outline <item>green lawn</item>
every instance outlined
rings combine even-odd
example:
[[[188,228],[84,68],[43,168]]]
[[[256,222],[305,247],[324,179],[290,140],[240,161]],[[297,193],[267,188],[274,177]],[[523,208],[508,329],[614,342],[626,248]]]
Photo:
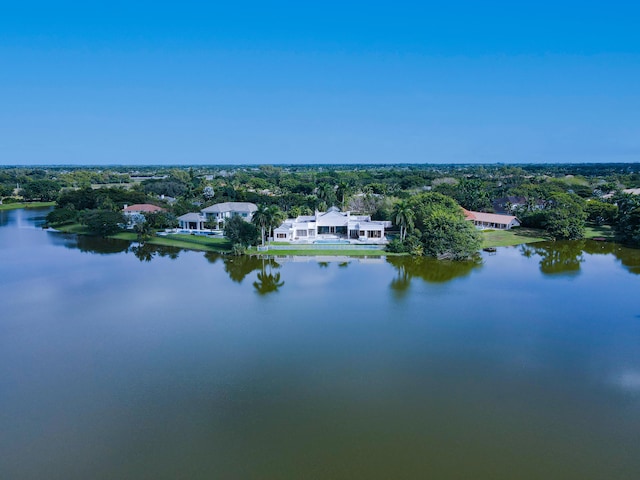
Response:
[[[600,226],[591,224],[587,224],[585,231],[585,238],[589,239],[596,238],[604,238],[609,241],[614,241],[614,233],[611,226],[605,225]]]
[[[57,202],[20,202],[18,203],[0,204],[0,210],[8,210],[24,208],[38,208],[54,206]]]
[[[146,242],[152,244],[166,246],[174,246],[187,249],[203,251],[222,252],[229,252],[232,247],[231,243],[225,238],[214,238],[203,236],[176,234],[159,237],[153,237]]]
[[[85,235],[91,234],[90,233],[86,226],[76,223],[72,223],[68,224],[57,225],[52,227],[61,232]]]
[[[185,249],[201,251],[222,252],[229,252],[231,249],[231,244],[227,239],[213,238],[202,236],[175,234],[162,237],[154,236],[148,239],[146,243],[154,245],[165,246],[171,246]],[[74,223],[75,224],[58,225],[53,228],[65,233],[71,233],[83,235],[91,235],[85,226]],[[137,241],[137,234],[130,231],[123,231],[108,237],[128,241]]]
[[[545,236],[544,231],[536,229],[524,228],[520,227],[509,230],[488,230],[482,231],[483,239],[482,248],[508,246],[538,242],[548,240]]]
[[[231,252],[232,245],[227,239],[183,234],[174,234],[160,237],[154,236],[145,242],[153,245],[170,246],[191,250],[215,252]],[[544,241],[548,240],[543,230],[525,228],[517,228],[509,230],[488,230],[482,231],[483,239],[482,248],[508,246]],[[375,256],[387,256],[406,255],[392,253],[381,250],[364,249],[360,250],[334,249],[336,250],[294,247],[284,250],[272,250],[261,252],[254,247],[249,249],[247,253],[254,255],[288,255],[311,256],[350,256],[354,257]],[[585,238],[603,237],[608,240],[613,240],[613,234],[610,226],[599,226],[589,225],[585,231]],[[54,227],[64,233],[89,234],[85,226],[78,224],[70,224]],[[131,241],[137,241],[137,235],[129,230],[114,235],[109,238]]]

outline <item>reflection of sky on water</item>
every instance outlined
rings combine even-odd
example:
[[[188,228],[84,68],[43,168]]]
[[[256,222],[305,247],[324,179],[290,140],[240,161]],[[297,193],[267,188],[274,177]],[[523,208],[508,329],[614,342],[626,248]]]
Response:
[[[136,456],[156,478],[171,478],[179,470],[193,473],[193,462],[226,472],[226,478],[250,478],[270,464],[284,465],[304,455],[316,463],[329,454],[336,465],[347,463],[365,471],[369,462],[359,461],[358,451],[381,456],[383,463],[367,478],[381,478],[414,464],[407,479],[464,448],[470,463],[496,475],[473,478],[510,478],[495,473],[507,450],[522,478],[542,478],[535,461],[522,457],[526,450],[535,458],[557,459],[547,471],[563,472],[559,465],[576,452],[586,452],[573,478],[597,478],[607,459],[616,454],[622,478],[638,466],[638,444],[631,441],[640,426],[640,324],[637,297],[640,279],[620,264],[621,253],[581,252],[580,275],[567,276],[544,273],[537,255],[527,259],[518,248],[500,248],[497,255],[484,255],[482,264],[468,268],[426,264],[424,271],[392,262],[330,261],[321,269],[317,260],[264,262],[260,260],[219,258],[195,252],[180,252],[178,259],[157,255],[143,262],[130,250],[104,255],[85,254],[68,239],[34,229],[0,228],[0,287],[3,293],[0,326],[0,425],[4,434],[0,447],[12,460],[13,472],[29,464],[34,478],[52,466],[69,477],[95,478],[96,466],[112,479],[146,474]],[[253,285],[262,271],[280,274],[281,288],[260,296]],[[402,297],[390,286],[400,273],[411,277]]]
[[[640,393],[640,371],[625,371],[613,377],[613,383],[622,389],[632,392],[636,393]]]

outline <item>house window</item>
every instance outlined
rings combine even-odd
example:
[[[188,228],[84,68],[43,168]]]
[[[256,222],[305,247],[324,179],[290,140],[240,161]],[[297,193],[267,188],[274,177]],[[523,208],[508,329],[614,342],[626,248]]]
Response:
[[[307,235],[307,230],[296,230],[296,236],[300,237],[304,236],[305,238]]]
[[[277,235],[276,233],[276,238],[281,239],[285,239],[287,238],[287,234],[283,233],[278,233]]]

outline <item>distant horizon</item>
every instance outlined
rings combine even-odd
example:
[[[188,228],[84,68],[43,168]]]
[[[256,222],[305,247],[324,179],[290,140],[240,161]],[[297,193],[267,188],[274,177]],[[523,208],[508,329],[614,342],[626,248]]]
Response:
[[[628,162],[521,162],[517,163],[511,162],[476,163],[351,163],[249,163],[227,164],[204,163],[148,164],[129,164],[125,163],[101,164],[0,164],[0,168],[118,168],[177,168],[200,167],[222,168],[229,167],[233,168],[270,166],[277,167],[344,167],[348,168],[359,167],[410,167],[423,166],[444,167],[507,166],[586,166],[590,165],[629,166],[640,165],[640,161],[630,161]]]
[[[405,164],[484,164],[627,163],[640,161],[640,28],[640,4],[612,1],[605,6],[590,3],[542,1],[530,6],[501,1],[441,3],[355,1],[347,3],[328,0],[320,6],[285,1],[243,3],[138,1],[95,4],[26,0],[5,6],[0,21],[0,165],[118,165]]]

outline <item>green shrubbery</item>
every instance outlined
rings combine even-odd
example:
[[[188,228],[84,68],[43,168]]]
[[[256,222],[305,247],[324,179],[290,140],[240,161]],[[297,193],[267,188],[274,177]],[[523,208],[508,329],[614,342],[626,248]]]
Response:
[[[460,206],[451,198],[439,193],[423,193],[410,198],[406,202],[412,213],[412,222],[406,226],[408,234],[403,241],[393,240],[388,247],[389,251],[400,253],[408,253],[418,256],[425,256],[458,260],[470,258],[479,250],[482,242],[480,234],[471,222],[466,220]]]

